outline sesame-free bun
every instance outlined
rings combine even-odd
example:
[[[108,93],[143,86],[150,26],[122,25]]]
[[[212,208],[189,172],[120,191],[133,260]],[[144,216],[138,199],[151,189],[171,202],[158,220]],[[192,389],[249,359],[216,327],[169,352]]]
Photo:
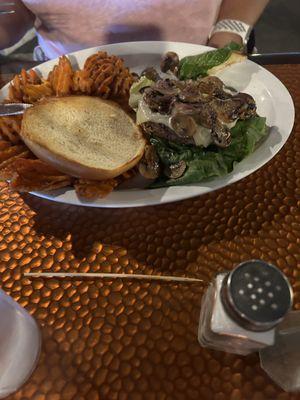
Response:
[[[75,177],[100,180],[113,178],[134,167],[143,156],[145,141],[140,130],[126,112],[117,104],[97,97],[83,96],[65,96],[67,97],[47,98],[27,109],[23,115],[21,131],[21,138],[30,149],[37,157],[65,173]]]

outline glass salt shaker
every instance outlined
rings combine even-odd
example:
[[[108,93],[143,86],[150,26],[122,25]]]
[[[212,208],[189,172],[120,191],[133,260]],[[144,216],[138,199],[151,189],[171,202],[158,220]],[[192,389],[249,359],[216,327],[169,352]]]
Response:
[[[288,392],[300,392],[300,321],[300,311],[290,311],[285,319],[280,323],[276,329],[275,344],[272,346],[262,349],[259,353],[261,366],[270,377],[275,382],[284,390]]]
[[[198,333],[198,339],[201,346],[237,354],[245,355],[273,345],[275,340],[275,328],[284,318],[292,306],[292,289],[289,282],[283,273],[276,267],[260,260],[250,260],[240,264],[230,272],[218,274],[203,296],[200,317]]]
[[[28,312],[9,296],[5,292],[0,289],[0,399],[5,398],[19,389],[27,380],[35,368],[39,358],[41,342],[41,338],[40,331],[34,319]]]

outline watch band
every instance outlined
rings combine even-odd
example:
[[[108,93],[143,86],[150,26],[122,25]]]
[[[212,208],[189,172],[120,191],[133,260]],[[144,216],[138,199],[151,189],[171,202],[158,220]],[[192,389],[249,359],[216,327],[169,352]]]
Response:
[[[245,45],[246,47],[251,32],[252,30],[252,26],[247,24],[247,23],[237,20],[229,19],[225,19],[218,21],[213,27],[209,35],[209,39],[210,39],[212,35],[218,32],[222,32],[233,33],[239,35],[242,39],[244,47]]]

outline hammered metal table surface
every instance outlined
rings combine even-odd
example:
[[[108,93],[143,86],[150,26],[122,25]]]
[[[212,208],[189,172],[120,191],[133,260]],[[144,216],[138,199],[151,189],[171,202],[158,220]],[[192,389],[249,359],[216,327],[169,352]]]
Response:
[[[174,204],[146,208],[121,210],[91,209],[52,203],[32,196],[8,193],[6,184],[1,184],[0,203],[0,272],[2,288],[33,314],[41,327],[43,342],[41,357],[37,368],[28,383],[18,393],[8,398],[17,400],[176,399],[254,399],[295,399],[300,397],[282,392],[260,368],[257,355],[243,357],[202,349],[197,342],[197,328],[202,294],[205,286],[201,284],[142,283],[117,280],[109,281],[63,281],[38,279],[31,281],[21,276],[26,271],[87,271],[159,273],[195,276],[208,282],[220,271],[231,268],[241,261],[251,258],[260,258],[275,264],[288,275],[295,291],[295,308],[300,310],[300,252],[299,248],[300,228],[300,65],[281,65],[269,69],[285,83],[292,94],[296,108],[296,123],[289,141],[277,156],[263,168],[240,182],[211,194]]]

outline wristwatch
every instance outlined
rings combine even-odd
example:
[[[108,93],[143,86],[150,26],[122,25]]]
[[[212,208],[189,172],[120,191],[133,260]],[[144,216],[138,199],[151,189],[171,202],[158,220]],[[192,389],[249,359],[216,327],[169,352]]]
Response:
[[[225,19],[218,21],[213,27],[209,35],[209,39],[211,38],[213,34],[220,32],[223,32],[236,34],[241,37],[244,48],[246,48],[249,37],[251,32],[253,28],[252,26],[246,23],[239,20],[228,19]]]

